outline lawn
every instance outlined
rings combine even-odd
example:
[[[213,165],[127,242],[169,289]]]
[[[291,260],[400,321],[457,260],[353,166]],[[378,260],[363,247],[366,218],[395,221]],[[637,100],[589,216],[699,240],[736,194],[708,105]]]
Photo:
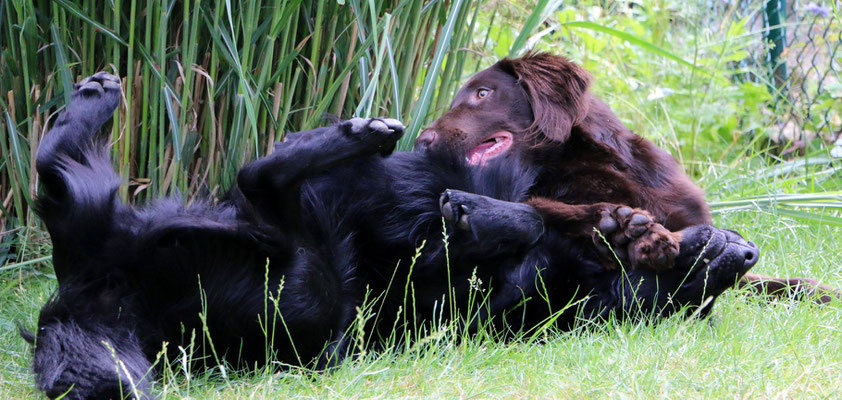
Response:
[[[821,306],[789,299],[770,301],[735,289],[720,297],[711,318],[687,320],[675,317],[656,324],[608,323],[601,327],[569,333],[549,333],[546,342],[518,342],[506,344],[481,338],[455,341],[445,337],[411,352],[389,351],[346,362],[336,370],[325,374],[305,371],[261,371],[222,377],[218,371],[185,377],[176,362],[172,369],[178,373],[158,386],[162,398],[230,399],[238,398],[702,398],[833,398],[842,392],[842,301]],[[734,228],[758,243],[763,253],[754,271],[777,276],[811,276],[842,287],[842,228],[793,220],[767,212],[753,210],[717,215],[717,225]],[[36,268],[23,268],[2,274],[0,341],[4,344],[0,362],[0,399],[29,399],[37,396],[29,368],[30,352],[16,332],[15,321],[34,327],[38,310],[56,286],[47,264]]]
[[[454,1],[450,2],[374,1],[323,2],[313,6],[283,1],[229,6],[184,1],[165,14],[169,1],[110,2],[104,11],[93,1],[0,1],[0,93],[0,156],[0,191],[3,197],[0,253],[0,399],[37,399],[28,345],[19,337],[17,325],[34,328],[38,310],[57,287],[49,259],[49,241],[29,207],[36,180],[30,169],[31,156],[53,112],[63,106],[64,90],[77,77],[106,68],[133,82],[114,127],[114,159],[130,188],[121,195],[137,203],[161,193],[222,192],[238,167],[288,131],[319,125],[323,112],[348,116],[380,114],[401,118],[410,128],[409,135],[446,109],[451,93],[472,73],[499,58],[532,47],[568,55],[594,73],[594,89],[633,130],[674,154],[707,194],[717,226],[734,229],[759,245],[762,258],[752,272],[775,276],[806,276],[842,288],[842,161],[831,156],[832,142],[842,129],[841,51],[824,53],[838,41],[842,14],[828,6],[809,20],[788,20],[793,41],[780,56],[787,62],[792,93],[783,97],[764,70],[764,28],[758,20],[765,1],[741,1],[739,7],[711,10],[705,1],[652,0],[637,3],[596,1],[560,2]],[[179,360],[171,360],[155,388],[160,398],[228,399],[245,398],[837,398],[842,392],[842,300],[823,305],[791,298],[769,299],[734,289],[720,297],[709,319],[670,318],[656,323],[608,322],[567,332],[546,331],[537,340],[498,341],[440,329],[409,348],[370,352],[327,372],[273,368],[244,373],[215,369],[207,373],[183,371]],[[836,81],[815,81],[816,71],[830,72]],[[801,25],[811,28],[814,35],[798,42]]]

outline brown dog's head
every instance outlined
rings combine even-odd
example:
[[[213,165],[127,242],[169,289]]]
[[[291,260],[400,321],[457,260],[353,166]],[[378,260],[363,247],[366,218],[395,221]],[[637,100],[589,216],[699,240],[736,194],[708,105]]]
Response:
[[[471,165],[481,165],[493,158],[511,153],[512,149],[529,149],[548,142],[563,142],[569,137],[572,127],[583,120],[588,111],[587,91],[591,80],[590,74],[579,66],[562,57],[544,53],[530,53],[520,58],[503,60],[473,76],[457,93],[448,112],[421,133],[415,143],[415,148],[431,151],[463,154]]]

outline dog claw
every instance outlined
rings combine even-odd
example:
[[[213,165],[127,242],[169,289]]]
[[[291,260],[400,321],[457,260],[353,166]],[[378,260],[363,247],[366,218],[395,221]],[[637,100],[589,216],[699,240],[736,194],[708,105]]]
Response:
[[[643,235],[648,229],[649,228],[645,225],[630,225],[629,229],[628,227],[628,232],[633,238],[637,238]]]
[[[446,222],[454,223],[459,230],[470,231],[471,229],[468,215],[470,210],[465,204],[459,204],[458,207],[454,207],[450,200],[452,194],[451,194],[450,190],[446,190],[441,196],[439,202],[441,213]]]
[[[90,81],[82,84],[79,89],[83,94],[88,95],[97,94],[101,95],[105,93],[102,86],[98,82]]]
[[[363,118],[355,117],[341,123],[346,134],[366,148],[382,156],[387,156],[393,152],[397,142],[404,132],[404,127],[399,121],[388,118]]]
[[[388,125],[382,121],[378,120],[373,120],[369,123],[369,127],[374,130],[376,130],[382,132],[393,132],[393,130],[388,127]]]
[[[630,224],[637,225],[641,225],[645,224],[649,222],[649,218],[642,214],[635,214],[632,218]]]
[[[365,126],[367,120],[363,118],[360,118],[356,117],[358,118],[353,118],[348,121],[352,124],[352,130],[354,131],[358,131],[362,130]]]
[[[448,221],[453,221],[454,218],[451,204],[448,202],[443,205],[442,210],[443,217]]]
[[[385,118],[381,120],[388,126],[393,129],[396,127],[398,127],[403,130],[403,124],[398,120],[391,118]]]
[[[102,87],[109,90],[121,89],[119,82],[120,81],[116,82],[109,80],[103,82]]]
[[[470,231],[471,229],[470,224],[468,220],[469,218],[467,214],[462,214],[457,224],[457,227],[465,231]]]
[[[620,262],[630,268],[647,267],[657,270],[670,268],[678,252],[678,246],[677,239],[667,230],[662,226],[654,221],[653,217],[645,210],[633,209],[627,206],[618,206],[611,211],[607,210],[602,211],[597,227],[606,238],[609,247],[613,250]],[[593,238],[599,252],[605,256],[607,251],[605,244],[597,234]],[[607,257],[609,262],[614,262],[613,257],[610,253]]]
[[[118,76],[102,71],[93,75],[91,78],[118,83],[120,82],[120,78]]]

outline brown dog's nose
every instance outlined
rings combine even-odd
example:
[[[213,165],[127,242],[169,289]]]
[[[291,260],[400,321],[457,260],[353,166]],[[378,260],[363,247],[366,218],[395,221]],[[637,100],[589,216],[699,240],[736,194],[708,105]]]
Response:
[[[431,147],[437,140],[438,136],[435,130],[427,128],[417,138],[415,142],[415,149],[426,149]]]

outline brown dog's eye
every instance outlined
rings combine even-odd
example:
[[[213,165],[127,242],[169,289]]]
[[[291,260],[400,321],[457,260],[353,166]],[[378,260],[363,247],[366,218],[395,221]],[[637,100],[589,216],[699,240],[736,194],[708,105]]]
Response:
[[[481,99],[485,97],[489,94],[489,90],[487,89],[479,89],[477,92],[477,97]]]

